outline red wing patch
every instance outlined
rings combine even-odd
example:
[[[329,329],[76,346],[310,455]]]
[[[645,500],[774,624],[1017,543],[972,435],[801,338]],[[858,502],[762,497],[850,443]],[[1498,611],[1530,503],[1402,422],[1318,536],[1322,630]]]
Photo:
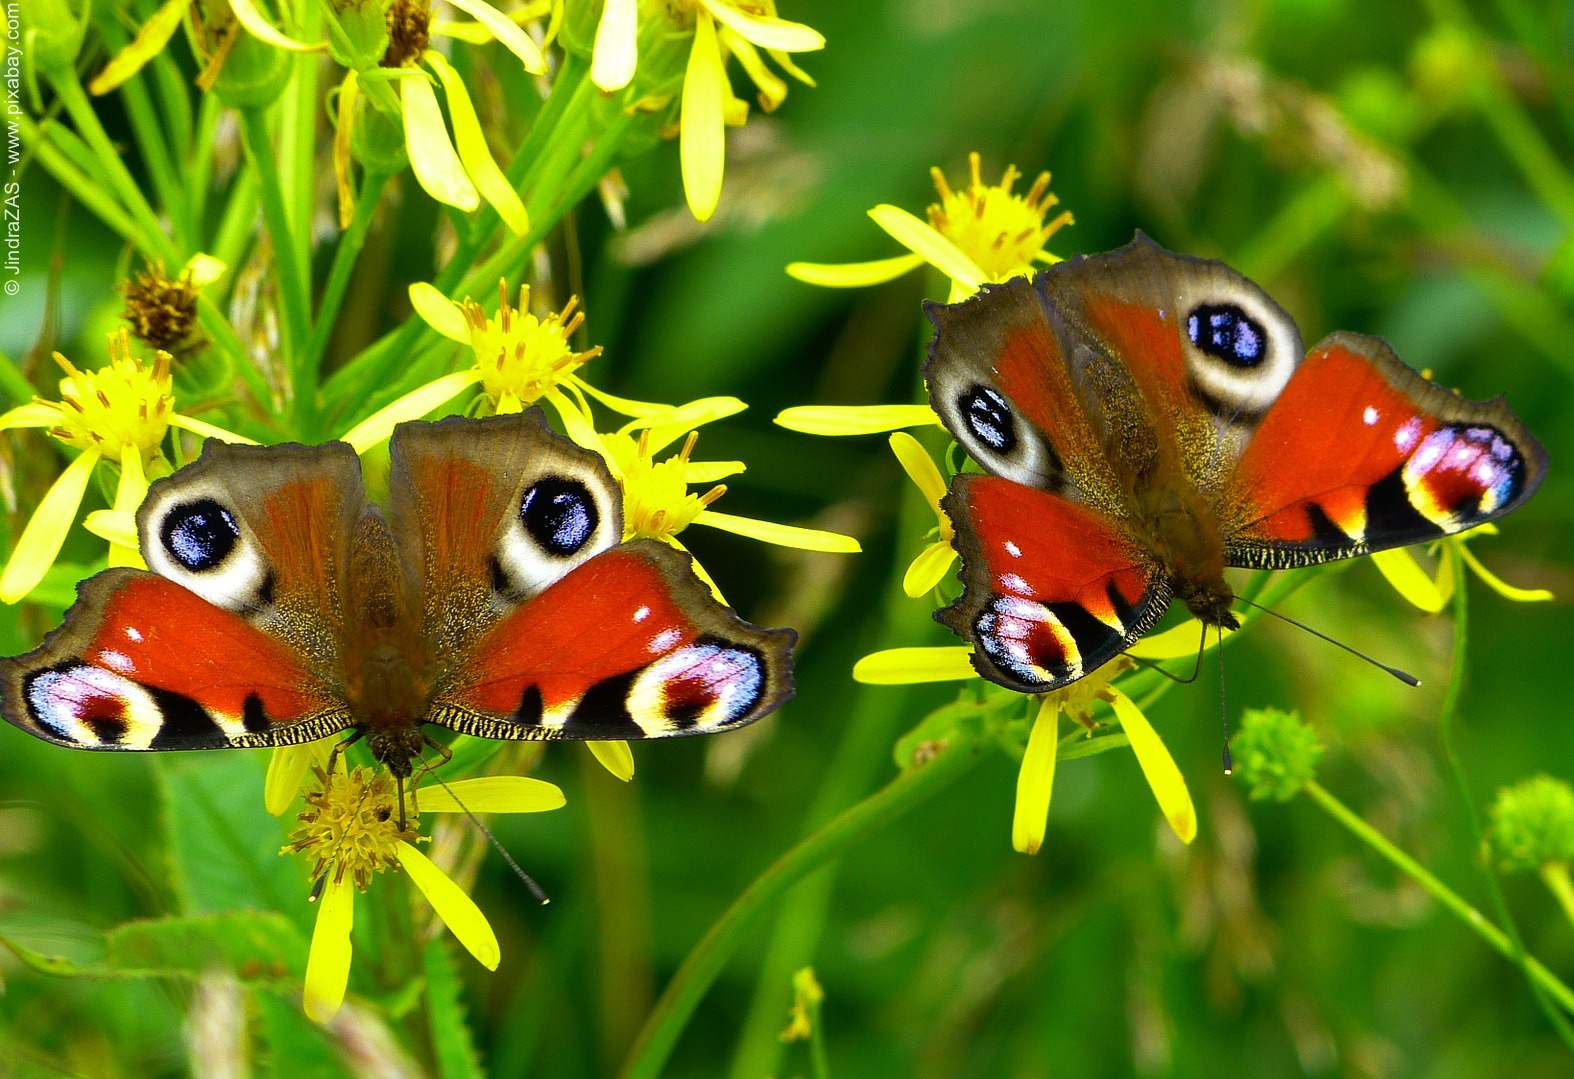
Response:
[[[693,573],[686,555],[658,543],[638,542],[615,547],[590,559],[502,619],[480,638],[434,706],[431,721],[485,737],[528,739],[641,739],[701,733],[745,725],[777,707],[791,693],[790,652],[795,635],[789,630],[763,630],[744,622],[715,601]]]
[[[175,582],[137,571],[109,570],[85,583],[62,628],[52,633],[38,650],[1,664],[4,716],[16,726],[57,744],[94,749],[185,749],[292,744],[325,736],[349,725],[342,706],[306,671],[297,652],[234,614],[214,606]]]
[[[1267,565],[1316,560],[1403,545],[1461,531],[1507,512],[1531,494],[1545,465],[1541,449],[1503,404],[1469,402],[1427,381],[1401,363],[1380,341],[1351,334],[1337,334],[1310,352],[1261,423],[1241,459],[1230,487],[1226,527],[1228,556],[1233,565]]]
[[[1158,619],[1168,602],[1168,590],[1151,559],[1128,541],[1119,525],[1091,508],[1053,494],[994,477],[967,475],[956,477],[944,505],[957,529],[963,560],[964,596],[936,617],[975,645],[974,664],[984,676],[1020,691],[1043,692],[1084,676],[1126,648]]]

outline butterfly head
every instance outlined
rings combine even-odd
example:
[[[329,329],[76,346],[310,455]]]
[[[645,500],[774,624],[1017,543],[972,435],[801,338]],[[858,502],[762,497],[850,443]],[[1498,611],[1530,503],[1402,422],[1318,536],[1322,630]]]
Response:
[[[1231,630],[1237,629],[1241,625],[1231,609],[1235,601],[1234,592],[1222,578],[1213,580],[1177,581],[1176,594],[1202,623]]]
[[[373,758],[385,766],[395,777],[404,778],[410,776],[413,770],[413,762],[419,755],[425,744],[425,739],[418,723],[381,726],[371,731],[367,738],[368,747]]]

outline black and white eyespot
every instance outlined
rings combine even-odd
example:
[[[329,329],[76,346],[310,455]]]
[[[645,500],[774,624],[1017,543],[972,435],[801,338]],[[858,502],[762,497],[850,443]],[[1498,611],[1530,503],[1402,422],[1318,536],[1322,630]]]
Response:
[[[520,496],[518,510],[505,528],[496,552],[498,590],[518,597],[539,593],[581,563],[618,541],[618,515],[608,502],[614,492],[565,471],[543,474],[527,482]]]
[[[1211,287],[1188,289],[1179,312],[1188,370],[1194,386],[1219,416],[1250,418],[1260,415],[1278,397],[1304,353],[1292,319],[1250,284],[1232,285],[1220,282]]]
[[[938,385],[932,386],[932,398],[950,430],[968,454],[991,472],[1019,482],[1040,486],[1052,486],[1060,481],[1061,471],[1059,461],[1039,433],[1000,389],[965,372],[938,375]]]
[[[164,493],[146,515],[141,545],[151,570],[177,582],[216,605],[232,611],[255,611],[271,604],[271,572],[254,538],[219,490],[188,487]]]

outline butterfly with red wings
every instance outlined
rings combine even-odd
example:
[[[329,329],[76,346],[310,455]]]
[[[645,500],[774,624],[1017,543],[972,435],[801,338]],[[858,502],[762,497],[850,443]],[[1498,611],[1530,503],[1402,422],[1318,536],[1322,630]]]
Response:
[[[753,627],[716,601],[681,552],[654,541],[623,542],[622,493],[599,457],[552,433],[534,411],[518,415],[404,424],[392,434],[389,513],[369,502],[355,452],[345,443],[259,447],[207,442],[200,460],[153,485],[137,517],[141,551],[152,572],[112,568],[85,581],[63,624],[31,653],[0,661],[0,713],[22,730],[58,745],[95,750],[169,750],[291,745],[351,730],[365,737],[373,756],[402,779],[426,744],[423,723],[494,739],[645,739],[736,729],[772,711],[791,695],[792,630]]]
[[[1420,376],[1377,338],[1339,331],[1305,352],[1294,320],[1256,285],[1221,263],[1172,254],[1140,234],[1130,245],[1109,253],[1066,261],[1036,275],[989,288],[960,304],[927,306],[936,333],[925,370],[933,409],[985,474],[958,474],[944,500],[962,557],[963,595],[936,617],[973,644],[973,663],[982,676],[1019,692],[1045,692],[1079,679],[1133,645],[1177,598],[1206,626],[1236,627],[1225,567],[1279,569],[1341,559],[1457,533],[1512,511],[1536,490],[1547,466],[1543,449],[1502,402],[1470,402]]]

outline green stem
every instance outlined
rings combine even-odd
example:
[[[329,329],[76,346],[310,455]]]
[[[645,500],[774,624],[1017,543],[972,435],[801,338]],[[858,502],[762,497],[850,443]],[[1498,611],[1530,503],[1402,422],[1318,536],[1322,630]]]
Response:
[[[100,122],[73,68],[65,66],[48,70],[46,74],[80,135],[92,151],[121,203],[137,226],[137,244],[144,252],[163,259],[168,266],[178,266],[180,262],[177,249],[163,228]]]
[[[229,194],[219,221],[210,252],[215,257],[224,262],[232,276],[254,235],[258,200],[257,177],[251,170],[242,170],[231,183]]]
[[[147,168],[155,189],[174,230],[177,243],[188,250],[194,241],[195,231],[190,215],[190,204],[173,158],[166,142],[162,124],[140,73],[128,80],[119,88],[142,160]],[[123,35],[116,35],[120,40],[111,41],[117,49],[124,44]],[[179,266],[169,268],[178,271]]]
[[[1453,591],[1453,645],[1450,680],[1445,692],[1439,723],[1442,749],[1469,825],[1471,849],[1477,851],[1484,849],[1479,813],[1455,744],[1455,727],[1463,686],[1468,640],[1468,591],[1463,558],[1452,559]],[[1542,982],[1535,973],[1503,893],[1491,859],[1481,858],[1480,865],[1494,909],[1504,928],[1511,951],[1505,953],[1518,962],[1527,979],[1538,1004],[1568,1046],[1574,1050],[1574,1026],[1547,1001]],[[1558,999],[1573,1014],[1567,988],[1558,983],[1563,993]]]
[[[744,890],[686,957],[648,1018],[625,1063],[622,1074],[628,1079],[651,1079],[660,1074],[681,1033],[706,992],[756,919],[798,880],[843,853],[853,843],[894,820],[967,773],[983,756],[980,745],[955,743],[926,764],[897,777],[884,788],[850,808],[785,853]]]
[[[1321,808],[1401,872],[1413,880],[1446,908],[1474,930],[1487,944],[1504,957],[1523,966],[1528,977],[1570,1013],[1574,1015],[1574,992],[1538,961],[1525,955],[1512,938],[1463,898],[1319,784],[1313,780],[1303,789]]]
[[[24,113],[20,119],[20,133],[31,154],[62,187],[114,232],[146,255],[153,257],[156,253],[145,242],[138,227],[114,199],[105,193],[99,183],[93,180],[74,163],[69,154],[51,141],[50,137]],[[51,125],[51,132],[65,130],[57,125]]]
[[[308,386],[315,386],[322,359],[333,333],[351,275],[358,260],[379,204],[382,193],[391,176],[388,172],[368,172],[365,177],[351,223],[338,242],[322,297],[312,324],[312,331],[301,360],[303,379]]]
[[[12,406],[30,403],[37,395],[37,391],[19,369],[14,360],[7,356],[0,356],[0,391]]]
[[[1571,882],[1569,866],[1567,862],[1549,862],[1540,868],[1539,873],[1542,879],[1554,896],[1571,924],[1574,924],[1574,882]]]
[[[222,106],[215,94],[203,94],[197,120],[196,133],[187,166],[189,177],[189,195],[192,217],[200,232],[204,222],[212,177],[213,157],[216,146],[216,132]]]
[[[274,152],[269,136],[265,113],[261,108],[250,107],[240,110],[242,135],[248,158],[257,177],[261,204],[279,273],[279,287],[284,340],[287,344],[290,370],[298,372],[301,340],[308,324],[308,288],[302,268],[297,261],[291,226]],[[301,398],[309,396],[309,391],[297,383],[294,387],[297,408],[301,407]]]

